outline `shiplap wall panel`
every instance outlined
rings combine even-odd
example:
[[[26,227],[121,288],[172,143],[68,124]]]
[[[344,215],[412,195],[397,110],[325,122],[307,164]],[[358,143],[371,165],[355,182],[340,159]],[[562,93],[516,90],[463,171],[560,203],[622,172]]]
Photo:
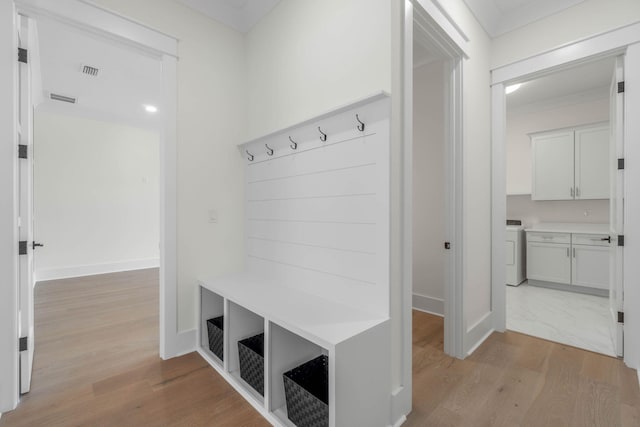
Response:
[[[278,241],[345,250],[375,253],[376,237],[376,224],[319,223],[287,222],[271,222],[265,223],[261,221],[248,221],[246,231],[248,239],[253,238]]]
[[[257,219],[261,220],[280,221],[325,222],[368,223],[375,223],[376,219],[375,210],[376,202],[375,195],[368,195],[364,196],[353,196],[333,198],[305,198],[249,202],[247,208],[248,220]]]
[[[247,268],[283,283],[323,298],[374,312],[388,314],[389,300],[389,98],[383,97],[368,104],[323,117],[317,121],[248,143],[241,147],[245,156],[254,155],[253,162],[247,159],[245,196],[246,204],[245,221]],[[355,113],[367,124],[364,133],[356,129]],[[327,141],[320,141],[317,126],[327,133]],[[290,147],[289,135],[299,144],[296,150]],[[265,144],[275,151],[269,156]]]
[[[375,271],[371,267],[375,265],[375,253],[356,252],[299,244],[286,243],[279,241],[271,241],[255,239],[248,239],[247,253],[249,257],[254,257],[287,265],[293,265],[299,268],[370,284],[374,287],[376,278]]]
[[[376,168],[375,163],[341,169],[295,175],[285,178],[273,179],[248,183],[247,194],[248,201],[300,198],[337,197],[352,195],[376,195],[376,182],[370,179]]]

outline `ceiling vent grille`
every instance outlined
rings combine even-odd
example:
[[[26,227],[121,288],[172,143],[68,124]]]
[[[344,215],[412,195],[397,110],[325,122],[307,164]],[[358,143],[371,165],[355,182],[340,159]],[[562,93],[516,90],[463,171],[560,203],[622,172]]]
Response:
[[[52,93],[50,93],[50,99],[63,102],[71,103],[75,104],[76,102],[76,98],[66,96],[58,94]]]
[[[82,73],[92,76],[94,76],[94,77],[98,75],[99,70],[98,68],[86,65],[84,65],[82,69]]]

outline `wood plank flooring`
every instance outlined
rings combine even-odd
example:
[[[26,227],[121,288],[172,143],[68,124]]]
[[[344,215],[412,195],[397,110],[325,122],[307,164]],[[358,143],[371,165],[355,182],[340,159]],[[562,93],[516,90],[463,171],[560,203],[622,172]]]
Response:
[[[17,409],[2,416],[0,426],[270,426],[263,418],[196,353],[165,361],[158,357],[158,269],[150,269],[39,283],[36,288],[35,305],[36,348],[31,392],[23,396]]]
[[[269,426],[267,422],[211,368],[195,353],[166,361],[158,358],[158,271],[151,269],[40,283],[36,289],[36,350],[32,391],[23,397],[18,409],[2,416],[0,426]],[[413,357],[414,379],[413,410],[405,426],[640,426],[640,394],[636,372],[625,367],[619,360],[516,333],[494,334],[470,357],[462,361],[443,355],[443,319],[420,312],[413,312]]]
[[[522,426],[559,427],[564,426],[587,427],[640,426],[640,394],[636,370],[628,368],[618,359],[508,331],[504,334],[493,333],[474,354],[463,361],[446,356],[443,352],[443,320],[414,310],[413,318],[413,410],[404,426]]]

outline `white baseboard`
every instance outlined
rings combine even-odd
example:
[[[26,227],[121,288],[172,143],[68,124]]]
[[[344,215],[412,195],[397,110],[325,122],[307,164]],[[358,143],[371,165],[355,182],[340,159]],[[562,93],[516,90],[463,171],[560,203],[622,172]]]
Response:
[[[439,316],[444,316],[444,299],[435,298],[415,293],[412,296],[412,305],[414,309],[418,310]]]
[[[160,356],[165,360],[180,356],[196,351],[196,346],[197,329],[192,329],[186,331],[178,332],[171,338],[171,342],[165,346],[165,354]]]
[[[51,269],[36,270],[34,281],[36,282],[77,277],[134,270],[159,267],[159,258],[142,259],[99,264],[74,266]]]
[[[412,411],[412,395],[411,384],[400,387],[393,391],[391,397],[391,418],[393,427],[397,427],[401,425],[406,421],[406,416]]]
[[[470,355],[494,332],[492,312],[489,312],[468,329],[464,340],[466,357]]]

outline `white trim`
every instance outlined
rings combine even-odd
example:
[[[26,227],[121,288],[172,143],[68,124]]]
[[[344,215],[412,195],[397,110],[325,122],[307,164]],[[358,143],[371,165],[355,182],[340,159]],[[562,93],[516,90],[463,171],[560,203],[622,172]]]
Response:
[[[405,414],[400,417],[391,425],[394,427],[399,427],[405,423],[407,419]]]
[[[504,162],[506,147],[504,86],[510,82],[548,73],[580,63],[625,53],[625,68],[635,61],[640,72],[640,22],[630,25],[588,37],[502,67],[492,70],[492,273],[492,298],[493,326],[497,331],[503,331],[506,327],[506,318],[504,274],[504,240],[506,212],[505,198],[506,192],[506,169]],[[640,352],[638,339],[640,327],[640,293],[636,294],[634,289],[625,287],[625,311],[629,320],[625,323],[625,349],[624,360],[627,365],[633,368],[640,367]],[[634,72],[625,72],[628,84],[625,88],[625,117],[636,117],[640,109],[640,91],[634,91],[633,85],[628,80],[633,78]],[[629,165],[625,170],[625,179],[627,183],[640,182],[640,169],[633,169],[631,158],[636,154],[633,150],[634,144],[625,144],[625,157]],[[637,218],[640,205],[634,198],[634,193],[628,184],[625,189],[625,218]],[[640,254],[639,247],[632,244],[634,231],[628,226],[635,227],[635,222],[627,222],[625,226],[628,243],[625,247],[626,256],[630,259],[636,259]],[[636,120],[625,120],[625,140],[634,141],[640,138],[640,123]],[[640,273],[637,264],[625,263],[624,282],[631,283]]]
[[[489,312],[478,321],[474,325],[468,329],[465,339],[465,351],[466,357],[470,355],[494,332],[492,312]]]
[[[492,110],[491,123],[492,138],[491,143],[491,234],[491,282],[492,290],[491,309],[494,313],[493,320],[493,326],[496,331],[503,332],[506,328],[506,269],[505,264],[506,212],[506,107],[505,86],[501,83],[491,87]]]
[[[456,49],[461,56],[468,58],[467,47],[469,39],[451,17],[440,4],[438,0],[410,0],[415,4],[420,6],[432,20],[435,25],[430,29],[444,34],[448,40],[451,47]]]
[[[573,63],[579,63],[588,58],[599,56],[612,56],[623,51],[625,46],[638,42],[638,34],[640,34],[640,22],[587,37],[583,39],[560,46],[547,51],[513,63],[495,68],[491,72],[491,84],[505,83],[540,73],[555,72],[554,68],[566,66]]]
[[[17,35],[16,12],[12,1],[1,1],[0,6],[0,77],[0,413],[15,409],[19,396],[19,364],[17,347],[18,331],[18,268],[17,191],[17,63],[16,57]]]
[[[159,258],[148,258],[146,259],[141,259],[99,264],[74,266],[42,270],[35,271],[35,282],[54,280],[109,273],[128,271],[160,267]]]
[[[413,293],[412,299],[413,309],[438,316],[444,317],[444,300],[440,298],[436,298],[423,295],[417,293]]]
[[[177,57],[177,42],[176,38],[158,31],[138,22],[85,0],[57,0],[53,3],[49,0],[14,0],[20,12],[32,16],[43,15],[86,30],[94,32],[98,31],[104,35],[117,38],[122,42],[134,45],[143,50],[151,50],[158,54],[163,54]]]

